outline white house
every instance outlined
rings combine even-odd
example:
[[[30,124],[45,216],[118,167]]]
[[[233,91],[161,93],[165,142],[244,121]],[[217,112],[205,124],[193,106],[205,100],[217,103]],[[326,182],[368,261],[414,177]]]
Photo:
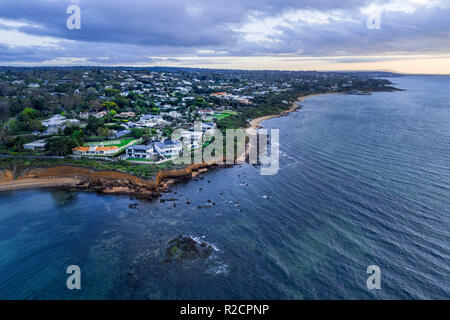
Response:
[[[55,115],[48,119],[42,121],[42,125],[46,127],[55,126],[61,126],[66,124],[70,125],[71,124],[78,124],[80,121],[76,119],[68,119],[65,117],[58,114],[59,115]]]
[[[182,150],[182,146],[180,142],[176,141],[168,140],[166,140],[162,142],[158,142],[154,143],[154,149],[159,155],[169,157],[178,156],[179,154]]]
[[[29,150],[45,150],[46,142],[44,139],[40,139],[42,140],[37,140],[33,142],[29,143],[23,145],[24,149]]]
[[[142,125],[152,127],[165,122],[162,116],[161,115],[157,115],[147,114],[141,116],[139,122]]]
[[[202,132],[206,133],[207,132],[213,132],[216,128],[216,124],[213,122],[202,122],[201,127]]]
[[[80,146],[72,149],[74,155],[105,155],[103,156],[109,155],[113,155],[119,151],[119,147],[115,146]]]
[[[198,148],[202,146],[202,142],[203,132],[201,131],[189,131],[185,130],[180,132],[180,140],[185,146],[186,147],[192,149]]]
[[[140,121],[143,122],[149,121],[150,122],[156,122],[161,121],[162,117],[161,115],[146,114],[141,116],[140,117]]]
[[[130,111],[128,112],[122,112],[116,115],[117,117],[124,118],[131,118],[135,117],[136,114],[134,112]]]
[[[214,115],[214,111],[211,109],[202,109],[198,111],[199,115],[201,115],[203,117],[207,116],[211,116]]]
[[[127,148],[126,153],[127,157],[132,158],[144,159],[148,159],[150,158],[155,154],[153,145],[134,145]]]
[[[60,130],[63,131],[66,127],[66,125],[60,125],[62,126],[56,125],[52,125],[48,127],[47,128],[43,133],[44,136],[49,136],[51,135],[58,134]]]
[[[55,115],[48,119],[42,121],[42,125],[46,127],[48,127],[54,125],[60,125],[64,124],[67,119],[67,118],[58,114],[59,115]]]
[[[180,113],[176,111],[169,111],[171,112],[162,113],[163,115],[167,115],[174,118],[178,118],[182,117],[181,113]]]

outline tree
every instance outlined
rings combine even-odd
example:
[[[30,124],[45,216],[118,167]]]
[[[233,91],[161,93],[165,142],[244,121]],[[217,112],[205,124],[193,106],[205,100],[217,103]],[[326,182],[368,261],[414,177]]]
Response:
[[[115,89],[105,89],[105,93],[108,97],[112,97],[120,92],[119,90]]]
[[[97,130],[98,128],[103,126],[104,125],[104,121],[102,119],[98,119],[95,117],[91,116],[88,118],[88,122],[86,126],[86,131],[91,132],[89,133],[93,134],[97,133]]]
[[[2,142],[4,143],[8,138],[8,132],[7,128],[6,123],[0,126],[0,143]]]
[[[132,136],[137,139],[142,137],[144,133],[143,129],[141,128],[132,128],[130,131],[131,136]]]
[[[97,130],[97,135],[102,138],[106,138],[111,134],[111,130],[107,128],[101,127],[100,126]]]
[[[90,108],[94,110],[95,112],[99,112],[102,108],[102,105],[99,100],[91,100],[90,103]]]
[[[42,129],[42,125],[41,121],[37,120],[38,119],[34,119],[30,121],[30,130],[35,131],[40,131]]]
[[[26,107],[21,111],[20,115],[22,115],[29,120],[34,119],[38,117],[38,111],[32,108]]]
[[[115,111],[119,110],[119,109],[118,105],[114,102],[110,101],[106,101],[102,103],[102,107],[105,109],[113,111],[114,109]]]
[[[47,151],[50,155],[61,156],[65,156],[73,152],[71,150],[77,146],[77,141],[71,137],[67,137],[63,136],[64,137],[60,137],[54,138],[48,141],[47,147]]]
[[[6,120],[8,118],[9,108],[9,104],[7,100],[5,99],[0,99],[0,119],[2,119]]]
[[[84,141],[84,137],[83,130],[79,129],[75,130],[74,131],[71,135],[71,138],[75,140],[77,143],[77,145],[82,145]]]
[[[68,126],[64,128],[63,132],[65,136],[69,136],[73,133],[75,129],[71,126]]]

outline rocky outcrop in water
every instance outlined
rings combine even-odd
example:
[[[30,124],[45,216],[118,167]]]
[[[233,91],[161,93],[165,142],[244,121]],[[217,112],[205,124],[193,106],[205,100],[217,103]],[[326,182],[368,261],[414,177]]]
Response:
[[[91,178],[77,185],[78,188],[83,189],[90,191],[96,191],[102,193],[127,194],[131,194],[135,195],[139,198],[145,198],[150,199],[159,196],[159,192],[155,186],[137,183],[125,178],[116,179],[102,178]]]
[[[209,257],[213,251],[213,247],[205,242],[198,242],[191,237],[179,235],[179,236],[169,241],[168,244],[169,245],[166,250],[166,253],[168,257],[166,261],[168,262],[172,260],[181,261],[187,259],[193,260],[199,258],[203,258],[205,259]]]

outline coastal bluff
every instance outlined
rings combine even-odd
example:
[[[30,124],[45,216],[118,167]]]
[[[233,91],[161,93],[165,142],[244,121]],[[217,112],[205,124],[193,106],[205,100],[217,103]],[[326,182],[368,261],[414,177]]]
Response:
[[[100,171],[85,167],[71,166],[57,166],[46,168],[39,168],[35,167],[31,168],[16,166],[12,168],[0,168],[0,191],[4,191],[31,188],[60,187],[69,187],[87,191],[95,191],[100,193],[115,194],[128,194],[137,196],[142,198],[151,199],[159,196],[162,192],[166,191],[169,185],[179,181],[191,179],[200,173],[217,166],[216,164],[193,164],[181,169],[171,170],[163,170],[157,173],[154,179],[144,179],[125,172],[113,171]]]

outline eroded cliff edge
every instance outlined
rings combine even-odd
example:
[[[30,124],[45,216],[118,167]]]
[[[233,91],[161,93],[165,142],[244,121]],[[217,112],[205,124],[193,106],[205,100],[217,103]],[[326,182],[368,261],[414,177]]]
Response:
[[[140,178],[128,173],[113,171],[100,171],[84,167],[70,166],[56,166],[48,168],[29,168],[17,166],[10,168],[0,168],[0,191],[30,188],[55,187],[71,187],[87,191],[93,191],[104,193],[130,194],[143,198],[151,199],[158,196],[163,192],[167,190],[168,185],[178,181],[190,179],[200,173],[219,166],[218,165],[202,163],[203,164],[193,164],[182,169],[159,171],[154,179],[146,179]]]

